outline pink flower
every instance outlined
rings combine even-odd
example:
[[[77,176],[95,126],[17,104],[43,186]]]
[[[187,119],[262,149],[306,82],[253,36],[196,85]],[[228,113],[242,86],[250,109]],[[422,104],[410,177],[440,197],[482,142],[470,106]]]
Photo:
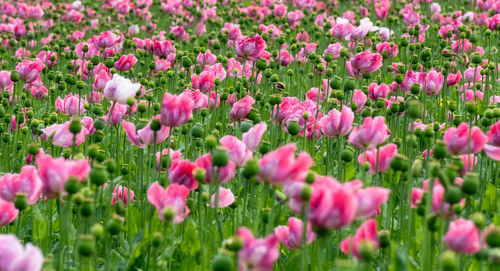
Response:
[[[239,139],[235,137],[230,135],[226,135],[220,139],[220,143],[222,147],[226,148],[228,152],[230,161],[231,161],[238,167],[244,166],[248,160],[252,158],[252,153],[247,147],[244,142],[240,141]]]
[[[82,114],[86,111],[84,107],[86,103],[87,103],[85,99],[80,98],[78,95],[74,95],[70,92],[64,99],[64,100],[59,97],[56,99],[55,106],[58,111],[66,115],[73,115]]]
[[[333,37],[338,40],[344,40],[349,39],[349,38],[351,34],[355,29],[355,26],[348,22],[345,23],[335,24],[331,30]]]
[[[275,5],[273,12],[273,15],[279,18],[282,18],[286,16],[287,10],[287,6],[284,4],[278,4],[280,5]]]
[[[197,57],[197,61],[199,65],[203,67],[206,65],[213,65],[215,64],[217,60],[217,56],[211,53],[211,52],[208,48],[206,52],[205,50],[205,54],[200,52]]]
[[[279,226],[274,229],[274,233],[277,237],[279,241],[283,243],[287,248],[291,250],[295,250],[301,248],[303,244],[303,229],[304,225],[302,221],[294,217],[290,217],[288,220],[288,226]],[[316,238],[316,234],[311,230],[311,225],[312,224],[308,223],[307,228],[307,243],[309,244],[313,242]]]
[[[11,73],[7,71],[0,71],[0,89],[4,90],[10,88],[12,85],[13,87],[13,81],[10,79]]]
[[[323,55],[323,56],[327,56],[325,55],[330,54],[334,60],[340,57],[340,52],[342,48],[342,45],[339,43],[332,43],[334,44],[329,44],[327,48],[324,50]]]
[[[173,45],[172,41],[168,40],[161,41],[157,40],[155,40],[152,45],[153,45],[153,54],[160,57],[165,57],[169,55],[170,53],[174,52],[175,49]],[[148,50],[150,49],[148,48],[147,48]]]
[[[103,91],[104,96],[111,100],[123,105],[127,105],[127,99],[130,97],[134,97],[139,89],[141,85],[138,83],[134,83],[129,79],[123,77],[115,73],[111,80],[107,81]]]
[[[349,143],[353,144],[357,148],[363,150],[369,150],[375,148],[386,140],[390,133],[389,129],[385,123],[385,118],[380,116],[374,118],[368,117],[364,118],[363,123],[359,128],[357,127],[354,128],[348,138]]]
[[[379,187],[368,187],[364,189],[359,189],[355,191],[355,196],[357,200],[356,219],[363,219],[371,217],[379,213],[380,206],[386,202],[390,193],[390,190],[385,188]]]
[[[290,143],[264,155],[259,161],[260,167],[259,179],[270,183],[274,185],[282,185],[305,176],[306,172],[313,163],[313,162],[309,154],[302,152],[295,158],[295,153],[296,147],[294,143]]]
[[[252,106],[255,102],[255,100],[249,95],[246,96],[240,100],[234,103],[232,108],[230,112],[230,120],[233,121],[240,121],[246,118],[252,108]]]
[[[482,76],[480,72],[481,72],[482,68],[480,67],[471,67],[473,68],[468,68],[468,69],[464,71],[464,75],[463,76],[464,80],[466,83],[471,82],[477,82],[481,80],[482,80]]]
[[[122,125],[125,131],[127,137],[131,143],[141,148],[155,144],[159,144],[165,140],[168,136],[170,132],[170,128],[166,126],[161,125],[161,127],[156,133],[156,143],[155,140],[155,132],[151,128],[151,124],[153,119],[159,120],[161,115],[155,115],[148,123],[145,127],[141,129],[136,132],[136,127],[133,123],[125,121],[122,122]]]
[[[444,77],[441,73],[434,70],[432,70],[428,72],[427,73],[425,81],[425,85],[426,93],[429,95],[434,96],[438,94],[441,90],[443,86],[444,81]]]
[[[124,205],[127,205],[129,200],[132,201],[133,201],[134,197],[134,193],[130,188],[130,190],[127,187],[124,187],[120,185],[118,185],[113,189],[112,196],[112,204],[115,205],[117,200],[118,200],[122,201]],[[130,194],[129,195],[129,190],[130,192]]]
[[[18,240],[16,236],[12,234],[0,234],[0,270],[11,271],[40,271],[44,262],[44,258],[40,249],[34,246],[30,242],[23,247],[22,243]]]
[[[471,131],[467,123],[461,123],[457,128],[451,127],[447,129],[444,135],[443,139],[446,143],[448,151],[452,154],[461,154],[476,153],[480,151],[484,147],[488,140],[488,137],[482,132],[480,128],[474,126]],[[469,140],[469,133],[470,135],[470,143]]]
[[[199,76],[195,75],[197,74],[192,74],[191,77],[192,85],[194,89],[200,90],[200,92],[205,93],[211,91],[214,85],[215,77],[213,73],[209,71],[205,70],[205,71],[201,72]]]
[[[242,139],[245,144],[250,151],[254,152],[257,148],[261,140],[261,139],[267,128],[267,124],[265,122],[261,122],[255,125],[249,130],[242,135]]]
[[[450,223],[448,232],[444,235],[443,240],[448,246],[452,250],[458,253],[465,254],[470,254],[478,252],[480,249],[480,242],[479,231],[473,223],[475,222],[461,218],[457,220]]]
[[[181,126],[188,122],[191,117],[194,104],[193,100],[187,95],[183,94],[177,96],[169,93],[165,93],[163,99],[161,110],[161,123],[166,126],[171,127],[176,127]]]
[[[110,48],[116,45],[120,39],[121,38],[110,31],[105,31],[107,32],[101,32],[99,36],[92,36],[92,41],[95,47],[99,50]]]
[[[339,229],[348,225],[354,220],[356,213],[358,203],[352,188],[348,185],[342,185],[332,178],[324,178],[316,181],[312,185],[312,194],[310,202],[309,215],[309,219],[314,226],[324,229]]]
[[[116,70],[121,71],[127,71],[129,70],[137,63],[138,59],[132,54],[127,54],[129,55],[122,55],[119,60],[114,63],[114,66]]]
[[[388,86],[386,84],[382,83],[379,85],[378,85],[375,83],[371,83],[368,88],[369,92],[368,97],[373,100],[376,100],[381,98],[384,99],[388,94],[390,90]]]
[[[353,237],[348,237],[342,241],[340,246],[343,253],[348,254],[352,252],[353,256],[359,259],[361,258],[360,252],[361,244],[364,242],[369,242],[377,249],[379,245],[379,240],[378,240],[376,220],[374,219],[369,219],[362,224],[358,229]]]
[[[7,201],[0,198],[0,212],[3,216],[0,216],[0,225],[1,227],[5,226],[9,224],[17,218],[19,212],[16,208],[13,202]],[[0,255],[2,255],[1,248],[2,244],[0,241]],[[2,264],[2,257],[0,257],[0,267]]]
[[[457,73],[453,74],[454,73],[449,73],[447,76],[447,80],[446,82],[447,86],[453,86],[457,84],[461,80],[462,76],[461,72],[459,70]]]
[[[54,124],[41,130],[45,139],[52,139],[52,144],[57,146],[64,147],[69,147],[73,146],[73,137],[75,136],[75,145],[78,146],[85,141],[85,137],[88,133],[88,131],[84,126],[78,134],[74,135],[74,134],[70,132],[70,125],[71,121],[68,121],[62,124]]]
[[[218,208],[223,208],[231,205],[235,201],[235,197],[231,190],[220,187],[219,190],[219,197]],[[214,191],[214,193],[211,197],[211,202],[210,206],[215,209],[215,204],[216,194]]]
[[[216,180],[215,178],[218,170],[218,180],[221,184],[229,182],[234,176],[235,172],[235,164],[230,160],[227,165],[223,167],[219,168],[212,165],[212,161],[211,154],[209,153],[198,158],[195,162],[196,167],[205,169],[205,176],[206,174],[205,182],[209,184],[215,184]]]
[[[343,136],[347,135],[351,131],[354,118],[354,114],[350,108],[346,106],[342,106],[342,113],[335,109],[332,109],[329,114],[322,117],[319,123],[323,134],[330,138],[334,138],[338,136]]]
[[[381,55],[376,53],[372,53],[368,50],[365,51],[360,53],[355,56],[351,59],[351,64],[354,69],[359,72],[364,73],[370,73],[375,71],[379,69],[382,65],[382,57]]]
[[[487,134],[489,144],[484,145],[484,150],[487,155],[491,158],[496,161],[500,161],[500,121],[498,121],[490,127],[490,129]]]
[[[240,58],[255,61],[259,59],[265,55],[266,44],[262,37],[258,35],[255,35],[250,38],[244,39],[237,43],[236,48],[235,46],[236,53]]]
[[[148,201],[157,209],[160,220],[165,221],[165,218],[163,214],[165,208],[172,208],[175,214],[173,220],[173,224],[178,224],[183,222],[185,218],[190,212],[189,208],[186,206],[185,202],[187,198],[190,191],[187,187],[175,183],[171,184],[165,189],[159,185],[156,181],[148,188],[147,195]]]
[[[16,67],[16,69],[19,75],[21,80],[27,82],[25,83],[30,83],[36,80],[40,73],[45,67],[45,65],[39,60],[32,61],[28,60],[24,60],[23,62],[19,63]]]
[[[497,15],[494,15],[487,20],[487,24],[488,28],[489,29],[493,31],[494,30],[498,30],[498,26],[500,23],[500,14],[495,14]]]
[[[287,66],[294,61],[294,57],[286,50],[280,50],[278,55],[276,57],[276,62],[280,63],[283,66]]]
[[[370,165],[370,168],[368,172],[371,174],[378,172],[383,172],[387,171],[390,167],[390,162],[397,152],[397,146],[391,143],[377,149],[372,149],[367,151],[363,153],[358,156],[358,163],[362,165],[367,161]],[[377,160],[378,162],[378,170],[376,170],[377,166]],[[365,154],[366,156],[366,161],[365,160]],[[378,155],[378,160],[377,158]]]
[[[55,198],[65,194],[64,186],[70,177],[75,177],[79,182],[86,178],[90,171],[90,163],[86,160],[66,160],[62,157],[55,159],[49,155],[43,154],[38,157],[36,161],[38,168],[38,174],[43,184],[42,191],[44,195],[49,198]]]
[[[410,69],[405,75],[405,77],[403,81],[400,86],[406,93],[410,93],[411,89],[411,88],[415,83],[420,84],[420,89],[421,91],[423,87],[425,82],[426,73],[420,72],[414,72]]]
[[[25,194],[29,205],[35,204],[38,200],[42,187],[42,183],[38,175],[37,171],[35,167],[26,165],[21,170],[20,174],[12,173],[8,173],[0,178],[0,195],[2,199],[12,202],[14,201],[18,193]]]
[[[238,270],[259,271],[272,271],[274,263],[279,257],[279,253],[278,249],[279,241],[276,235],[272,234],[267,237],[259,239],[255,239],[251,231],[242,226],[237,232],[236,235],[240,237],[243,241],[243,248],[238,253]]]
[[[58,56],[57,53],[49,51],[41,51],[37,56],[36,58],[42,62],[44,64],[49,67],[53,67],[58,64],[57,63]]]
[[[384,51],[388,53],[388,57],[391,58],[397,56],[398,52],[398,46],[395,44],[387,42],[383,42],[376,45],[376,50],[377,48],[378,53],[382,54]]]
[[[198,182],[194,179],[193,170],[197,167],[193,163],[187,160],[173,159],[170,168],[168,172],[168,178],[171,183],[176,183],[185,186],[191,190],[194,190],[198,188]]]
[[[95,78],[95,80],[93,86],[94,91],[102,91],[105,87],[110,78],[107,71],[101,70]]]

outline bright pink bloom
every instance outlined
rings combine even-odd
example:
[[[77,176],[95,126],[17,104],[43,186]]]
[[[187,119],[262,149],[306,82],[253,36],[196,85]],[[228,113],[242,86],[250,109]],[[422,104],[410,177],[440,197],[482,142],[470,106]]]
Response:
[[[123,77],[115,73],[111,80],[107,81],[103,91],[104,96],[111,100],[123,105],[127,105],[127,99],[130,97],[134,97],[141,86],[139,83],[134,83],[129,79]]]
[[[2,214],[0,217],[0,228],[9,224],[17,218],[19,212],[16,208],[13,202],[7,201],[0,198],[0,213]],[[0,256],[2,255],[1,248],[2,243],[0,241]],[[2,263],[2,257],[0,257],[0,267]]]
[[[49,155],[43,154],[38,157],[36,161],[38,168],[38,174],[43,184],[42,191],[44,195],[49,198],[55,198],[65,194],[64,186],[70,177],[75,177],[79,182],[86,178],[90,171],[90,163],[86,160],[66,160],[62,157],[55,159]]]
[[[331,30],[333,37],[338,40],[345,40],[349,38],[351,34],[355,29],[355,26],[348,22],[345,23],[335,24]]]
[[[52,144],[57,146],[64,147],[69,147],[73,146],[73,140],[74,134],[70,132],[70,129],[69,129],[71,121],[68,121],[62,124],[54,124],[46,128],[42,129],[45,139],[52,139]],[[85,141],[85,137],[88,133],[88,130],[83,127],[80,133],[76,134],[75,142],[74,142],[77,147]]]
[[[498,30],[498,26],[500,23],[500,14],[495,14],[497,15],[494,15],[487,20],[487,24],[488,28],[489,29],[493,31],[494,30]]]
[[[288,249],[293,250],[298,249],[304,245],[302,240],[303,234],[303,223],[301,220],[291,216],[288,220],[288,226],[279,226],[274,229],[275,234],[281,243],[282,242]],[[307,229],[307,243],[309,244],[313,242],[316,238],[316,234],[312,230],[311,224],[308,222]]]
[[[353,122],[354,118],[354,114],[350,108],[346,106],[342,106],[342,113],[335,109],[332,109],[329,114],[322,117],[319,123],[322,131],[325,136],[332,138],[339,136],[344,136],[348,134],[352,129]]]
[[[53,67],[56,65],[57,65],[58,56],[56,52],[46,51],[41,51],[37,56],[36,58],[42,62],[44,64],[49,67]]]
[[[228,152],[230,161],[231,161],[238,167],[244,166],[248,160],[252,158],[252,153],[247,147],[244,142],[241,141],[237,138],[231,135],[226,135],[220,139],[220,143],[222,147],[226,148]]]
[[[444,77],[441,73],[434,70],[432,70],[426,73],[425,85],[426,93],[429,95],[434,96],[438,94],[441,90],[443,86],[444,81]]]
[[[262,37],[258,35],[255,35],[250,38],[244,39],[237,43],[236,48],[235,46],[236,53],[240,58],[255,61],[259,59],[265,55],[266,44]]]
[[[187,160],[173,159],[170,168],[168,172],[168,176],[170,183],[176,183],[185,186],[191,190],[194,190],[198,188],[198,182],[194,179],[193,170],[197,167],[193,163]]]
[[[0,89],[4,90],[10,88],[12,85],[13,87],[13,81],[10,79],[11,73],[7,71],[0,71]]]
[[[205,65],[213,65],[215,64],[217,60],[217,56],[211,53],[211,52],[209,49],[203,53],[200,52],[197,57],[197,61],[200,66],[205,67]]]
[[[126,187],[120,186],[122,185],[118,185],[113,189],[112,196],[112,204],[115,205],[117,200],[118,200],[122,201],[124,205],[127,205],[130,199],[130,202],[133,201],[134,197],[134,191],[131,190]],[[130,194],[129,196],[129,192],[130,190]]]
[[[476,227],[473,221],[468,220],[461,218],[457,220],[450,223],[448,232],[444,235],[443,240],[448,246],[452,250],[458,253],[465,254],[470,254],[478,252],[480,249],[480,240],[479,231]]]
[[[278,55],[276,57],[276,61],[279,63],[283,66],[287,66],[294,61],[294,57],[286,50],[280,50]]]
[[[487,134],[488,138],[488,142],[489,144],[484,145],[484,150],[485,152],[488,156],[496,161],[500,161],[500,121],[498,121],[490,127],[490,129]]]
[[[367,161],[370,165],[370,168],[368,172],[371,174],[378,172],[383,172],[387,171],[390,167],[390,162],[397,152],[397,146],[391,143],[381,147],[377,149],[372,149],[367,151],[363,153],[358,156],[358,163],[362,165]],[[377,155],[378,157],[378,170],[376,170],[377,166]],[[365,160],[365,154],[366,156],[366,161]]]
[[[255,102],[255,100],[249,95],[246,96],[240,100],[234,103],[232,108],[230,112],[230,120],[233,121],[240,121],[246,118],[252,108],[252,106]]]
[[[268,182],[274,185],[282,185],[294,180],[304,177],[310,166],[312,166],[313,162],[310,156],[305,152],[300,152],[296,159],[294,153],[296,149],[296,144],[290,143],[264,155],[259,162],[261,168],[259,175],[260,180]]]
[[[127,54],[129,55],[122,55],[119,60],[114,63],[114,66],[116,70],[121,71],[127,71],[131,69],[137,63],[138,59],[132,54]]]
[[[157,40],[155,40],[152,45],[153,49],[153,54],[160,57],[167,57],[170,53],[174,52],[175,48],[174,47],[172,41],[168,40],[161,41]],[[146,49],[149,50],[149,48]]]
[[[250,151],[254,152],[257,148],[261,140],[261,139],[267,128],[267,124],[265,122],[261,122],[255,125],[249,130],[242,135],[242,139],[245,144]]]
[[[99,50],[110,48],[114,46],[119,42],[120,39],[121,38],[110,31],[105,31],[107,32],[101,32],[99,36],[92,36],[92,41],[95,47]]]
[[[375,219],[369,219],[362,224],[358,229],[353,237],[348,237],[342,241],[340,246],[343,253],[348,254],[352,252],[353,256],[359,259],[361,258],[360,252],[361,244],[364,242],[369,242],[377,249],[379,245],[378,235],[376,221]]]
[[[209,184],[215,184],[216,180],[215,178],[218,171],[218,179],[219,183],[226,183],[230,181],[234,177],[235,171],[235,164],[230,160],[227,165],[223,167],[219,168],[212,165],[212,161],[211,154],[209,153],[198,158],[195,162],[196,167],[205,169],[205,176],[206,174],[205,182]]]
[[[177,96],[171,94],[167,92],[164,95],[161,110],[161,123],[166,126],[171,127],[176,127],[181,126],[188,122],[191,117],[194,104],[193,100],[188,95],[182,94]]]
[[[363,123],[361,126],[353,128],[353,129],[348,139],[349,143],[353,144],[357,148],[363,150],[369,150],[375,148],[384,142],[390,134],[390,132],[385,122],[385,117],[378,116],[374,118],[368,117],[364,118]]]
[[[380,206],[386,202],[390,193],[390,190],[385,188],[379,187],[368,187],[363,189],[359,189],[355,191],[355,196],[357,200],[356,219],[363,219],[371,217],[379,213]]]
[[[165,140],[168,136],[170,132],[170,128],[162,125],[160,129],[156,133],[156,143],[155,140],[155,132],[151,129],[150,125],[151,125],[153,119],[159,120],[161,115],[155,115],[148,123],[145,127],[141,129],[136,132],[136,127],[134,123],[123,121],[122,125],[125,131],[126,135],[130,142],[140,148],[144,148],[151,145],[155,144],[159,144]]]
[[[93,86],[94,91],[100,91],[104,90],[105,87],[110,78],[107,71],[101,70],[95,78],[95,80]]]
[[[58,111],[66,115],[73,115],[82,114],[86,111],[84,107],[86,103],[87,103],[85,99],[79,98],[78,94],[74,95],[70,92],[63,100],[59,97],[56,99],[55,106]]]
[[[163,213],[166,207],[173,208],[175,214],[173,220],[173,224],[178,224],[183,222],[185,218],[190,212],[189,208],[185,204],[187,198],[190,191],[187,187],[175,183],[171,184],[165,189],[160,185],[156,181],[148,188],[147,195],[148,201],[157,209],[160,220],[165,221]]]
[[[21,170],[20,174],[12,173],[8,173],[0,178],[0,195],[2,199],[12,202],[14,201],[18,193],[25,194],[29,205],[35,204],[38,200],[42,187],[42,183],[38,175],[37,171],[35,167],[26,165]]]
[[[195,74],[191,74],[191,78],[193,90],[194,89],[201,91],[199,92],[206,93],[212,90],[213,86],[214,86],[215,76],[212,72],[206,70],[202,72],[201,72],[199,76]]]
[[[388,53],[388,57],[391,58],[397,56],[398,52],[398,47],[396,44],[387,42],[383,42],[376,45],[376,49],[381,55],[384,51]]]
[[[388,86],[386,84],[382,83],[379,85],[378,85],[375,83],[371,83],[368,88],[369,92],[368,97],[373,100],[376,100],[381,98],[384,99],[388,94],[390,90]]]
[[[459,70],[457,73],[453,74],[454,73],[449,73],[447,76],[447,80],[446,82],[447,86],[453,86],[457,84],[461,80],[462,76],[461,72]]]
[[[323,55],[323,56],[327,56],[325,55],[330,54],[334,60],[340,57],[340,52],[342,48],[342,45],[339,43],[332,43],[334,44],[329,44],[327,48],[324,50]]]
[[[352,188],[348,185],[342,185],[332,178],[324,178],[315,181],[312,185],[312,196],[310,201],[309,218],[312,224],[318,228],[327,229],[339,229],[348,225],[354,220],[356,213],[358,203]]]
[[[278,249],[279,241],[276,235],[272,234],[267,237],[259,239],[255,239],[251,231],[244,227],[238,228],[237,234],[243,241],[243,248],[238,253],[238,270],[257,271],[273,271],[274,262],[279,258],[279,251]]]
[[[278,4],[280,5],[275,5],[273,12],[273,15],[276,17],[282,18],[286,16],[287,10],[287,6],[284,4]]]
[[[476,153],[480,151],[484,147],[488,140],[488,137],[482,132],[480,128],[474,126],[471,131],[467,123],[461,123],[457,128],[453,127],[448,128],[445,132],[443,140],[446,142],[448,151],[452,154],[461,154]],[[470,135],[470,143],[469,140],[469,133]]]
[[[481,80],[482,78],[481,72],[482,68],[480,67],[474,67],[470,68],[469,67],[466,71],[465,69],[463,76],[464,80],[466,83],[471,82],[477,82]]]
[[[22,243],[18,240],[16,236],[12,234],[0,234],[0,270],[4,271],[38,271],[42,270],[42,266],[44,262],[44,258],[41,251],[38,247],[33,246],[31,243],[27,243],[25,247],[23,247]],[[17,211],[13,206],[12,208]]]
[[[235,197],[231,190],[220,187],[219,190],[219,197],[218,208],[223,208],[231,205],[235,201]],[[211,197],[211,202],[210,206],[215,209],[215,204],[216,194],[214,191],[214,193]]]
[[[39,60],[32,61],[28,60],[24,60],[23,62],[19,63],[16,67],[16,69],[19,75],[21,80],[27,82],[25,83],[30,83],[36,80],[40,73],[45,67],[45,65]]]
[[[355,56],[351,59],[351,64],[354,69],[359,72],[364,73],[370,73],[375,71],[379,69],[382,65],[382,55],[376,53],[372,53],[368,50],[365,51],[360,53]]]

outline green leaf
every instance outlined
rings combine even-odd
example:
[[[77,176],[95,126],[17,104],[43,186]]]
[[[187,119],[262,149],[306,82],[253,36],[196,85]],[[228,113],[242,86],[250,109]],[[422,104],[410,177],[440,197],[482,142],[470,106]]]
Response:
[[[196,225],[192,219],[189,219],[185,222],[187,223],[186,227],[180,247],[180,248],[182,252],[191,256],[195,256],[198,251],[200,250],[201,246],[199,241],[197,238],[198,234],[196,229]]]

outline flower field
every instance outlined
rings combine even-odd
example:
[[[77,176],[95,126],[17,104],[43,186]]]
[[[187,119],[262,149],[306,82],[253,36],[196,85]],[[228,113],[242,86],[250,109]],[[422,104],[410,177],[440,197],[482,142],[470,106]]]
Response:
[[[280,271],[386,271],[440,270],[447,271],[500,271],[500,99],[500,0],[491,0],[134,0],[22,1],[0,0],[0,271],[79,270]]]

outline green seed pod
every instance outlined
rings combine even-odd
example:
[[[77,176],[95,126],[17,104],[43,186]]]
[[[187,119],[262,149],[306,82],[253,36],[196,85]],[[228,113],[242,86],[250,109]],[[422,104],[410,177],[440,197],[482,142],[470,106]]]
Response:
[[[218,148],[214,150],[212,154],[212,164],[218,167],[223,167],[227,165],[229,161],[229,156],[227,150],[223,148]]]
[[[91,183],[97,186],[100,186],[104,184],[108,179],[108,173],[104,167],[100,166],[95,166],[95,167],[91,169],[89,176]]]
[[[462,189],[463,192],[468,195],[472,195],[476,193],[478,191],[479,187],[479,177],[477,174],[477,173],[468,172],[465,176],[463,180]]]
[[[232,258],[228,255],[224,254],[217,254],[213,259],[212,261],[211,268],[212,271],[230,271],[234,270],[234,266]]]
[[[458,269],[456,258],[456,256],[454,252],[450,250],[446,250],[448,251],[443,252],[441,256],[441,270],[444,271],[457,271]]]
[[[15,208],[21,212],[21,211],[25,210],[28,206],[27,195],[23,193],[17,193],[15,198],[14,200],[14,204]]]
[[[78,244],[78,252],[81,257],[89,257],[93,255],[95,250],[95,244],[94,237],[90,235],[81,235]]]
[[[244,168],[242,172],[243,176],[247,179],[249,179],[255,176],[259,173],[260,169],[260,166],[257,160],[256,159],[252,159],[248,161]]]

